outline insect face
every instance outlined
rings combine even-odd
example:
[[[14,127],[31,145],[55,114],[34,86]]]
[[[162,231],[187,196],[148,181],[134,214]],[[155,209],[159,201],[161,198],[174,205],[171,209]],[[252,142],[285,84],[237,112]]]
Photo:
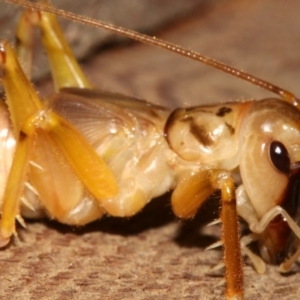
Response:
[[[243,185],[259,219],[263,218],[273,207],[279,205],[285,209],[293,218],[298,219],[297,212],[300,203],[298,201],[299,185],[299,166],[300,140],[299,111],[283,102],[272,99],[267,99],[262,101],[255,103],[249,112],[249,116],[245,122],[245,127],[242,134],[243,152],[241,157],[240,168]],[[278,262],[279,257],[282,257],[282,252],[286,247],[290,232],[286,223],[282,218],[276,217],[269,225],[266,229],[266,232],[262,234],[264,242],[264,251],[268,248],[269,256],[268,260]]]

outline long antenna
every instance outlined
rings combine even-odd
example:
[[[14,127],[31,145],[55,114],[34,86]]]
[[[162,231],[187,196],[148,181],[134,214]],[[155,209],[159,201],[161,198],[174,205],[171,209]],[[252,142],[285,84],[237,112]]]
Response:
[[[181,55],[210,66],[217,69],[255,85],[279,95],[281,98],[295,106],[300,108],[300,100],[295,97],[292,93],[268,82],[220,62],[200,54],[191,50],[188,50],[180,46],[152,37],[102,21],[88,17],[80,15],[40,3],[35,3],[24,0],[2,0],[2,1],[18,5],[23,7],[36,9],[39,10],[49,12],[67,19],[87,25],[106,30],[152,46],[156,46]]]

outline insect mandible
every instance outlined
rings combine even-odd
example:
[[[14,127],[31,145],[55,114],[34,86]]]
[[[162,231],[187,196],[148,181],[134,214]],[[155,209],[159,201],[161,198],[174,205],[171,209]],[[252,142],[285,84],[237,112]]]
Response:
[[[285,127],[287,122],[283,116],[288,116],[287,119],[291,121],[293,114],[289,110],[289,106],[282,103],[284,102],[266,101],[265,102],[248,104],[244,103],[240,104],[234,103],[218,106],[195,109],[186,109],[178,110],[169,117],[165,129],[167,140],[172,149],[179,157],[185,161],[193,161],[192,165],[187,162],[180,165],[181,171],[175,171],[176,176],[181,177],[176,182],[177,188],[174,193],[173,200],[173,204],[175,211],[179,216],[184,217],[192,216],[195,212],[196,207],[192,207],[188,211],[187,206],[189,198],[187,193],[191,193],[191,199],[194,199],[196,191],[190,191],[194,184],[195,188],[202,186],[202,190],[206,196],[200,196],[201,201],[210,193],[217,188],[226,188],[223,192],[223,203],[228,195],[230,202],[233,198],[234,186],[233,188],[231,176],[228,172],[223,171],[234,167],[238,160],[240,166],[244,184],[246,187],[248,178],[251,178],[251,173],[253,172],[249,166],[249,162],[251,161],[250,150],[245,153],[241,153],[231,156],[230,154],[231,159],[222,159],[221,155],[224,155],[224,147],[226,150],[229,142],[228,152],[234,148],[236,141],[230,144],[230,138],[236,134],[240,126],[236,122],[240,122],[236,114],[232,112],[238,109],[248,110],[251,105],[256,105],[256,110],[252,111],[253,116],[258,112],[263,114],[266,109],[266,113],[273,109],[272,118],[275,112],[280,111],[277,119],[284,122]],[[273,124],[264,124],[267,126],[265,130],[268,134],[267,141],[263,138],[258,141],[248,132],[257,132],[257,127],[261,128],[256,118],[252,120],[250,112],[248,112],[250,116],[248,120],[247,126],[252,123],[253,127],[246,127],[245,131],[249,134],[242,138],[244,143],[255,147],[257,141],[260,146],[265,145],[261,154],[263,156],[261,164],[266,161],[267,156],[274,166],[279,170],[280,176],[276,180],[276,187],[280,188],[279,184],[285,185],[285,177],[293,178],[297,176],[298,163],[297,152],[297,143],[291,134],[292,144],[288,149],[289,155],[287,155],[284,144],[280,141],[282,137],[277,127],[281,124],[275,124],[274,134],[279,132],[279,136],[274,137],[268,133],[273,131],[269,128]],[[211,132],[214,127],[226,135],[226,139],[219,145],[222,150],[218,155],[219,159],[224,160],[224,162],[216,162],[215,156],[211,165],[209,162],[209,158],[201,156],[201,149],[213,148],[214,142],[214,136],[207,136],[207,132]],[[227,296],[230,297],[232,292],[236,294],[240,292],[241,284],[241,280],[229,279],[237,270],[240,270],[240,266],[234,268],[230,271],[229,262],[225,260],[229,272],[229,278],[227,276]],[[24,127],[16,128],[27,136],[31,136],[31,131],[32,123],[28,121]],[[267,219],[267,224],[271,219],[264,213],[269,210],[268,206],[264,211],[260,203],[259,207],[255,207],[257,213]],[[252,204],[255,197],[249,195],[254,191],[253,185],[259,186],[257,181],[250,187],[248,182],[247,194],[251,199]],[[241,214],[246,220],[248,216],[253,217],[250,213],[248,206],[245,215],[241,209],[247,206],[239,206],[240,209],[239,214]],[[242,186],[238,191],[238,199],[247,202]],[[254,222],[248,220],[251,225],[251,230],[259,232],[262,228]],[[265,251],[264,258],[275,259],[271,256],[276,254],[272,253],[273,248],[271,245],[269,252]],[[188,143],[184,140],[177,140],[177,135],[181,130],[185,132],[184,137],[187,139]],[[225,245],[229,247],[238,248],[238,243],[234,244],[232,240],[226,242],[225,237]],[[37,124],[36,118],[32,119],[34,124],[39,129],[47,131],[48,127],[44,128],[42,124]],[[203,126],[207,124],[205,117],[209,118],[213,127],[209,130]],[[57,140],[59,137],[56,132],[51,132],[52,138],[61,146]],[[110,207],[106,207],[102,202],[101,205],[110,214],[115,214]],[[286,253],[294,255],[294,249],[286,249]],[[225,180],[225,184],[218,182],[214,176],[221,177],[221,181]],[[291,126],[295,127],[297,122],[297,113]],[[153,110],[164,111],[164,109],[158,107],[152,106]],[[262,120],[269,119],[268,114],[260,116]],[[229,224],[229,230],[231,234],[234,227],[234,224]],[[294,102],[293,97],[287,93],[286,98]],[[31,164],[35,164],[40,167],[42,163],[37,163],[35,158]],[[235,257],[232,263],[240,264],[239,260]],[[280,108],[273,107],[273,102],[277,103]],[[297,248],[297,242],[291,244],[291,246]],[[221,130],[222,123],[227,132]],[[281,186],[280,198],[284,194]],[[180,206],[183,198],[186,198],[184,203]],[[87,95],[92,98],[96,95],[91,94]],[[223,227],[226,227],[226,223],[223,219]],[[269,176],[272,168],[267,171]],[[225,218],[225,220],[231,221],[231,218]],[[194,202],[191,200],[190,204],[193,206]],[[200,121],[196,118],[201,115]],[[178,201],[179,208],[175,206]],[[47,114],[42,118],[47,119]],[[290,225],[293,225],[292,221],[289,221]],[[221,170],[215,166],[222,167]],[[233,253],[230,250],[227,254]],[[217,151],[217,146],[213,151]],[[297,178],[292,180],[297,182]],[[118,203],[117,208],[121,207]],[[59,219],[58,215],[53,214]],[[88,191],[92,192],[90,187]],[[222,121],[219,125],[220,118]],[[223,209],[227,206],[224,204]],[[287,215],[283,216],[288,219]],[[258,163],[258,159],[254,162]],[[181,185],[181,189],[177,187]],[[61,113],[58,108],[55,108]],[[219,135],[216,132],[216,137]],[[198,148],[199,144],[202,147]],[[21,153],[25,152],[22,149]],[[169,169],[167,174],[170,174]],[[256,229],[255,225],[259,226]],[[195,146],[196,150],[192,148]],[[212,153],[216,155],[217,152]],[[171,164],[168,160],[169,166]],[[230,118],[234,115],[233,119]],[[159,124],[157,119],[156,123]],[[141,104],[135,104],[138,106]],[[216,119],[213,119],[214,115]],[[284,135],[284,138],[288,137]],[[80,173],[82,171],[76,171]],[[282,117],[282,112],[284,112]],[[244,157],[239,157],[240,155]],[[203,166],[203,161],[205,162]]]

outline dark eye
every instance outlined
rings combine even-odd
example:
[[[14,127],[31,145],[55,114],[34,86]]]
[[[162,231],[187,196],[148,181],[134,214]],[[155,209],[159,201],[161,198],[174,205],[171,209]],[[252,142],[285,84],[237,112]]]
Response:
[[[286,148],[282,143],[277,141],[272,141],[270,147],[270,158],[273,165],[277,170],[283,173],[288,174],[290,173],[290,160],[288,152]]]

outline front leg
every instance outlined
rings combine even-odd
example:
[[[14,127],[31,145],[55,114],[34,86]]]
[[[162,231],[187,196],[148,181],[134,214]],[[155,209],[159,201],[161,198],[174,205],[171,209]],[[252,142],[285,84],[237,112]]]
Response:
[[[222,205],[221,212],[222,230],[222,234],[224,257],[224,261],[226,268],[226,285],[227,283],[226,293],[227,299],[243,299],[243,264],[240,246],[240,238],[238,222],[238,218],[236,204],[236,198],[234,181],[230,173],[225,171],[221,171],[216,173],[212,180],[216,187],[221,190],[221,197]]]
[[[198,209],[208,197],[216,190],[221,190],[221,198],[222,206],[221,210],[222,232],[222,242],[224,245],[224,262],[226,269],[226,273],[225,277],[227,286],[226,289],[226,299],[243,299],[243,264],[241,252],[237,210],[235,189],[233,177],[229,171],[217,169],[211,170],[203,170],[182,179],[179,183],[172,196],[172,207],[175,214],[180,217],[187,218],[193,217]]]

